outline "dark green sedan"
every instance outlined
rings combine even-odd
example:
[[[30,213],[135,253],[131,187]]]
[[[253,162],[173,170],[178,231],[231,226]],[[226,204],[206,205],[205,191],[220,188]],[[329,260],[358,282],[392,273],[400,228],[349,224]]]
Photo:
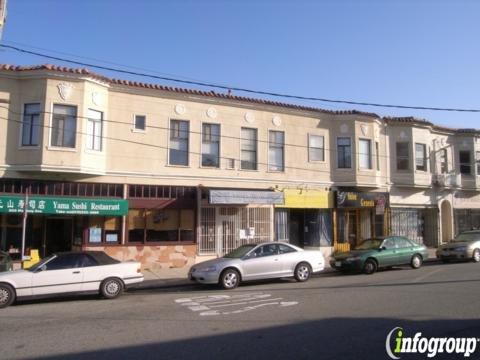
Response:
[[[415,269],[420,268],[424,260],[428,258],[428,253],[427,248],[423,245],[418,244],[404,237],[398,236],[389,236],[389,237],[370,239],[365,240],[353,250],[346,252],[338,253],[332,256],[330,264],[333,268],[342,271],[362,271],[367,274],[372,274],[381,268],[403,265],[409,265]]]

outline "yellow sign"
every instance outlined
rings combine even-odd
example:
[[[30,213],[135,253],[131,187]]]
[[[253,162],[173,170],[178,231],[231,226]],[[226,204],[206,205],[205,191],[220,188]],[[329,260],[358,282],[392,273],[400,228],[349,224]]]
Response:
[[[275,205],[276,208],[302,208],[306,209],[311,208],[333,208],[333,193],[330,191],[318,190],[288,189],[284,189],[284,205]]]

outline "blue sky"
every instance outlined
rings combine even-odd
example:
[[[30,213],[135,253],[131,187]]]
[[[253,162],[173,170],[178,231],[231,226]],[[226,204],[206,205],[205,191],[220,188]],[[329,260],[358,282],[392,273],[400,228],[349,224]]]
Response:
[[[77,60],[102,64],[100,60],[142,69],[146,72],[192,80],[206,81],[226,85],[306,96],[379,103],[480,109],[480,21],[480,1],[388,1],[292,1],[242,0],[207,1],[45,0],[9,0],[7,23],[3,33],[3,43],[40,51],[53,55],[60,55]],[[328,109],[355,109],[393,116],[416,116],[446,126],[480,128],[480,113],[457,113],[391,109],[297,101],[302,103]],[[50,60],[20,54],[10,50],[0,50],[0,63],[27,64],[54,63]],[[92,70],[119,78],[133,78],[125,75]],[[160,81],[141,79],[150,82]]]

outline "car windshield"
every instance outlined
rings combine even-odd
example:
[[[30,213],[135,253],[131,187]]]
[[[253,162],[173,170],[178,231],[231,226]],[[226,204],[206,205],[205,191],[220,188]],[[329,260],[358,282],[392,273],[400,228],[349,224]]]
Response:
[[[40,268],[49,261],[53,258],[57,256],[56,255],[52,255],[43,259],[39,262],[35,264],[28,269],[28,271],[33,272]]]
[[[249,244],[251,245],[243,245],[232,251],[223,256],[225,257],[223,258],[241,258],[244,256],[257,245],[253,244]]]
[[[464,234],[460,234],[452,241],[456,242],[473,241],[480,240],[480,233],[462,233]]]
[[[382,242],[382,240],[378,239],[370,239],[363,241],[363,242],[354,248],[357,250],[361,250],[378,249],[380,246]]]

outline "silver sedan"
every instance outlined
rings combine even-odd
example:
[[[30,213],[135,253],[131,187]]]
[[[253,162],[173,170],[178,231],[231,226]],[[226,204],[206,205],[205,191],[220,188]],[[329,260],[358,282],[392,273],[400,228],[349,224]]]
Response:
[[[313,250],[304,250],[288,243],[272,242],[267,243],[243,245],[220,258],[199,263],[191,267],[188,275],[191,280],[205,284],[218,284],[225,289],[232,289],[238,286],[241,281],[245,281],[289,277],[295,277],[296,280],[302,282],[307,281],[312,273],[323,271],[325,263],[323,255],[321,251]]]
[[[440,246],[437,250],[436,254],[437,258],[441,259],[442,261],[447,262],[451,260],[472,260],[475,262],[480,262],[480,230],[470,231],[464,232],[456,236],[452,241]]]

